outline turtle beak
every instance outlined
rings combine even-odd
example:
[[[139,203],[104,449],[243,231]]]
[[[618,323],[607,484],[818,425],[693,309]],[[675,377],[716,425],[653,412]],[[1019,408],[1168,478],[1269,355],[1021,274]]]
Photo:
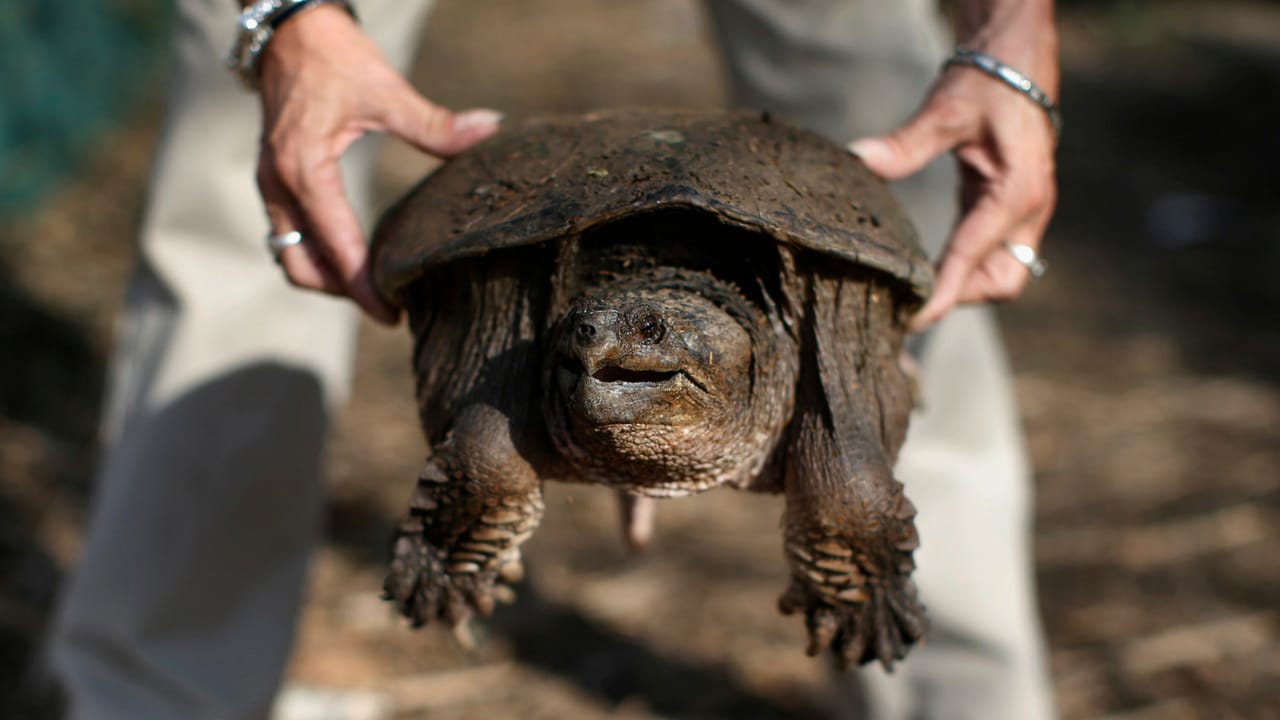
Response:
[[[667,334],[667,325],[660,315],[648,308],[643,307],[633,312],[624,312],[612,309],[605,309],[577,312],[571,319],[567,352],[570,368],[585,377],[591,377],[602,382],[662,382],[675,376],[681,368],[658,347]]]
[[[570,330],[569,354],[581,364],[581,375],[593,376],[603,368],[617,366],[623,354],[623,349],[619,340],[620,313],[615,310],[599,310],[579,313],[572,320],[572,326]]]

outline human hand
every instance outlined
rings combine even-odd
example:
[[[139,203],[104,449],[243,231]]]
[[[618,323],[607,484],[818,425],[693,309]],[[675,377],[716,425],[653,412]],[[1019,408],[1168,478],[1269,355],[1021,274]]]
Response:
[[[953,229],[939,261],[934,294],[909,322],[911,331],[919,331],[939,321],[958,303],[1012,300],[1021,293],[1029,278],[1028,270],[1003,247],[1004,243],[1022,244],[1038,250],[1056,201],[1054,162],[1055,133],[1044,110],[1003,83],[972,68],[952,66],[939,77],[917,114],[901,127],[885,136],[856,140],[849,147],[873,171],[887,180],[899,180],[916,172],[946,150],[951,150],[959,163],[961,175],[961,217]],[[1028,32],[1025,27],[987,28],[962,45],[993,56],[1027,75],[1052,98],[1058,95],[1057,45],[1050,16],[1047,24]]]
[[[279,261],[292,284],[350,298],[372,317],[386,323],[396,323],[400,312],[378,294],[372,282],[366,245],[357,217],[346,196],[337,161],[347,148],[368,131],[387,131],[430,155],[449,157],[495,133],[502,116],[493,110],[474,110],[456,114],[431,103],[415,91],[341,8],[325,4],[283,23],[260,59],[263,126],[257,180],[274,234],[301,231],[305,240],[280,252]]]

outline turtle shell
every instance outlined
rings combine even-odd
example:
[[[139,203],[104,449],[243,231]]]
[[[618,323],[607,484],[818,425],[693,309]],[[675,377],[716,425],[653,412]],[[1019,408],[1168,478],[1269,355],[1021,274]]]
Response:
[[[583,232],[604,223],[658,209],[694,209],[714,214],[724,223],[759,232],[778,241],[879,270],[895,278],[920,301],[927,297],[934,276],[911,224],[883,182],[843,148],[818,135],[760,114],[675,111],[629,111],[520,121],[443,165],[383,215],[372,245],[375,279],[381,293],[393,298],[431,267],[505,248],[528,245]]]

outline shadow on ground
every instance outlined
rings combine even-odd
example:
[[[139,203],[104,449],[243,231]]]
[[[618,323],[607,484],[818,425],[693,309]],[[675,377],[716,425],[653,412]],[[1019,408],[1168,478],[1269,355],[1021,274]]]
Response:
[[[18,697],[19,684],[35,682],[29,662],[36,655],[63,570],[61,561],[49,554],[49,534],[44,531],[44,520],[62,506],[83,507],[93,462],[97,417],[103,386],[103,360],[82,325],[49,308],[27,292],[10,267],[0,257],[0,379],[0,497],[0,668],[0,716],[18,717],[17,712],[34,712],[31,696]]]

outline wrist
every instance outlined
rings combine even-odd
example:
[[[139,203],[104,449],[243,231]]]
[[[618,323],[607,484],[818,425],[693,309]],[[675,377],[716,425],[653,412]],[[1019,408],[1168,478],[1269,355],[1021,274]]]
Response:
[[[298,23],[301,18],[327,6],[334,5],[348,16],[348,22],[354,21],[355,13],[348,0],[241,0],[243,10],[237,21],[237,35],[227,57],[227,66],[239,76],[246,87],[256,90],[259,84],[260,62],[273,46],[278,44],[276,40],[281,30]],[[286,36],[294,34],[286,29]]]
[[[289,22],[280,25],[275,31],[272,41],[262,52],[258,62],[258,70],[260,76],[279,64],[287,65],[291,58],[301,57],[317,47],[341,47],[341,41],[335,41],[334,37],[350,31],[355,27],[355,19],[344,11],[340,3],[323,3],[307,7],[295,17],[289,18]]]
[[[956,35],[959,47],[985,53],[1017,69],[1027,76],[1052,97],[1057,98],[1059,86],[1058,37],[1054,20],[1054,0],[967,0],[957,17]]]

